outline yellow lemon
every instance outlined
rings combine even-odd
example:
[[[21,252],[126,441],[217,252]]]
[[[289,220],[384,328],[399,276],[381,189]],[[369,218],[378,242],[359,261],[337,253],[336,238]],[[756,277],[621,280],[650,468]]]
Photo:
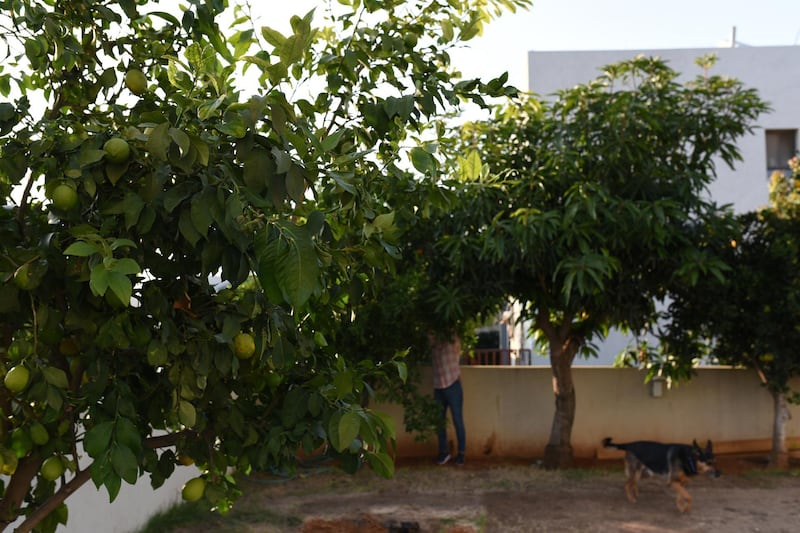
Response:
[[[237,334],[234,338],[234,354],[240,359],[247,359],[253,356],[255,352],[255,345],[253,337],[249,334],[244,332]]]
[[[189,480],[183,486],[181,493],[183,499],[190,502],[196,501],[202,498],[204,494],[206,486],[206,481],[201,477],[197,477]]]

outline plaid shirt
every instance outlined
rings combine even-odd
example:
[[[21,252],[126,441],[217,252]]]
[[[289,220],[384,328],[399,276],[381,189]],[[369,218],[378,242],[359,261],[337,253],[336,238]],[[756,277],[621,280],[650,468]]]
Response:
[[[450,386],[460,378],[460,370],[461,344],[460,339],[456,338],[453,342],[448,342],[434,341],[433,346],[432,358],[433,380],[435,389],[443,389]]]

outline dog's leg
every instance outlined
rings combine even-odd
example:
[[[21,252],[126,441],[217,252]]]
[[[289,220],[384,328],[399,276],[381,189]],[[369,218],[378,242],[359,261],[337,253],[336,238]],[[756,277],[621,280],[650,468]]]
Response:
[[[638,483],[641,477],[643,467],[635,458],[631,457],[630,459],[626,458],[625,468],[626,476],[625,490],[627,498],[631,503],[635,503],[637,501],[639,493],[638,488]]]
[[[670,486],[676,491],[676,503],[678,510],[682,513],[689,513],[691,509],[692,498],[686,489],[685,489],[681,480],[675,480],[670,483]]]

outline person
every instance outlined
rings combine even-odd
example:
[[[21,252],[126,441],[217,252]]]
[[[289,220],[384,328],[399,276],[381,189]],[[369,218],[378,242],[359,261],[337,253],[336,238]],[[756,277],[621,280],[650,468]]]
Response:
[[[455,464],[460,466],[464,464],[466,441],[463,417],[463,391],[460,372],[461,344],[460,339],[456,336],[450,340],[444,341],[431,336],[432,352],[432,367],[434,391],[434,398],[441,406],[441,423],[437,433],[438,443],[438,455],[436,459],[437,464],[444,465],[452,458],[448,449],[446,415],[449,408],[456,435],[457,443],[457,453]]]

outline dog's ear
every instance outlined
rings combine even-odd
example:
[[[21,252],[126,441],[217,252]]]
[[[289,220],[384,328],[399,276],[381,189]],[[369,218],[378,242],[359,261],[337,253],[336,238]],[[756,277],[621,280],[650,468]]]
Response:
[[[706,453],[711,454],[712,452],[712,444],[711,440],[708,440],[706,446]]]
[[[694,449],[699,450],[700,450],[700,448],[695,438],[692,445]]]

